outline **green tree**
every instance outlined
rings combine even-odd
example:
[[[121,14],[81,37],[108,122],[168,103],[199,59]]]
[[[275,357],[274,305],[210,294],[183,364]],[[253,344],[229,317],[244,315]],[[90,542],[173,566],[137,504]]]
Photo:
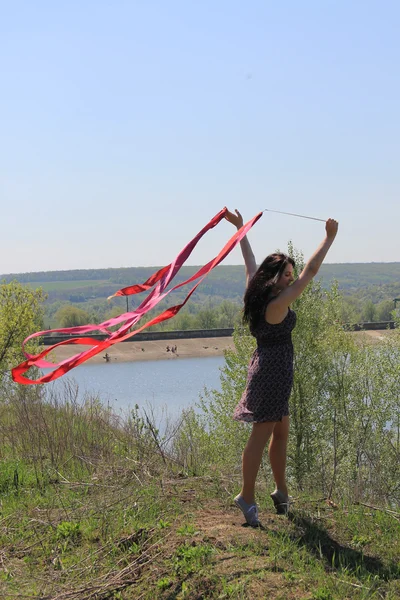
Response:
[[[342,299],[335,285],[326,291],[314,280],[293,305],[298,318],[293,334],[295,361],[294,384],[290,400],[291,430],[288,448],[288,477],[291,484],[308,491],[328,496],[347,496],[400,504],[400,327],[377,347],[365,339],[344,331],[341,322]],[[256,343],[244,327],[237,327],[234,334],[235,349],[226,353],[224,366],[221,370],[221,391],[207,390],[199,404],[202,411],[199,415],[193,415],[184,423],[182,443],[179,447],[180,458],[185,447],[188,453],[196,451],[191,458],[187,457],[186,464],[195,464],[198,474],[207,472],[207,465],[213,464],[226,472],[239,472],[242,451],[249,434],[249,426],[233,421],[232,414],[245,386],[248,363]],[[302,257],[289,246],[289,251],[301,269]],[[264,470],[272,481],[269,466]]]
[[[69,327],[73,327],[83,325],[89,323],[89,316],[87,312],[79,308],[72,306],[67,305],[59,309],[56,314],[55,317],[60,326],[64,328]]]
[[[376,307],[371,300],[367,300],[364,304],[363,306],[362,313],[362,317],[363,321],[370,322],[371,322],[375,321],[376,317]]]
[[[25,357],[22,351],[22,341],[32,333],[43,329],[43,303],[45,296],[41,289],[34,290],[15,281],[0,284],[0,384],[3,380],[5,373],[18,363],[22,361]],[[28,344],[28,351],[33,352],[39,342],[33,341]]]
[[[387,299],[382,301],[376,306],[377,321],[388,321],[393,320],[393,316],[394,304],[393,300]]]
[[[341,319],[343,323],[354,324],[361,322],[361,303],[356,297],[352,296],[343,296],[341,304]]]
[[[198,329],[212,329],[218,327],[218,322],[217,315],[215,310],[211,308],[207,308],[201,310],[197,313],[195,322]]]
[[[230,328],[234,326],[238,319],[241,313],[241,306],[228,300],[224,300],[217,308],[218,320],[218,326],[222,328]]]
[[[196,329],[195,316],[191,315],[187,310],[183,310],[175,317],[169,321],[168,328],[170,330],[185,330]]]

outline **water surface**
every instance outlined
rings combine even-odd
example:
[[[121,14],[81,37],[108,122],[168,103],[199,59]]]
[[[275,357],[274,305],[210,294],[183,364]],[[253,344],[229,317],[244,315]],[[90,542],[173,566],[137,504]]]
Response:
[[[146,407],[150,405],[160,410],[166,406],[168,414],[176,416],[183,409],[195,404],[206,387],[210,389],[221,389],[220,380],[220,369],[224,364],[224,356],[216,357],[192,358],[180,358],[176,360],[165,360],[117,363],[113,362],[81,365],[63,377],[48,385],[49,389],[62,390],[65,381],[75,382],[79,387],[79,398],[83,399],[86,394],[97,395],[104,404],[109,404],[115,412],[126,412],[137,404],[141,407]]]

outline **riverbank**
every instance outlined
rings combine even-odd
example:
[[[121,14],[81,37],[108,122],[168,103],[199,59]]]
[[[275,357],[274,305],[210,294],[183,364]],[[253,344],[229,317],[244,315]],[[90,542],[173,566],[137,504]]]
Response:
[[[121,362],[167,360],[177,360],[180,358],[197,358],[218,356],[222,356],[225,350],[234,348],[233,337],[222,337],[220,338],[203,338],[168,340],[157,340],[134,342],[123,342],[110,347],[107,351],[110,363],[116,361]],[[59,346],[53,353],[53,358],[58,362],[63,360],[74,354],[84,351],[88,347],[81,345],[76,345],[72,346]],[[88,363],[105,363],[105,351],[89,359]]]
[[[121,362],[167,360],[176,360],[180,358],[197,358],[217,356],[222,356],[227,349],[234,349],[233,337],[221,337],[219,338],[202,338],[167,340],[158,340],[127,342],[116,344],[110,347],[107,352],[110,362],[116,361]],[[77,353],[85,350],[88,346],[78,345],[72,346],[59,346],[53,353],[53,359],[59,362]],[[390,334],[390,330],[370,330],[372,331],[353,332],[349,333],[361,340],[364,336],[373,343],[377,343]],[[105,363],[105,351],[89,359],[88,363]]]

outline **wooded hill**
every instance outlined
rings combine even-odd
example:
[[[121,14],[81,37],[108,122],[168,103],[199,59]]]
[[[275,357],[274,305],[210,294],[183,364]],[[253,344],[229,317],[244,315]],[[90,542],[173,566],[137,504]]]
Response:
[[[160,267],[131,267],[125,268],[94,269],[38,272],[2,275],[1,279],[7,281],[16,280],[34,287],[41,287],[48,295],[48,302],[59,300],[74,302],[84,302],[90,299],[107,297],[122,287],[143,282]],[[338,263],[322,265],[319,278],[324,286],[329,287],[334,280],[338,281],[339,288],[346,294],[357,295],[361,290],[365,295],[366,288],[378,286],[388,297],[400,294],[400,261],[391,263]],[[199,289],[200,295],[222,298],[234,301],[243,297],[244,270],[242,265],[221,265],[210,273]],[[175,278],[174,285],[183,281],[195,273],[199,266],[184,266]]]
[[[9,274],[0,277],[5,282],[16,280],[33,288],[42,288],[47,296],[44,307],[46,329],[58,326],[71,326],[88,322],[99,323],[122,312],[136,308],[146,295],[141,294],[125,298],[115,298],[111,303],[106,300],[120,288],[145,282],[159,267],[132,267],[128,268],[93,269]],[[343,296],[343,322],[379,321],[390,320],[394,304],[392,299],[400,297],[400,262],[390,263],[354,263],[326,264],[322,266],[319,276],[323,286],[329,288],[336,280]],[[220,265],[208,275],[196,291],[191,300],[181,313],[182,319],[174,319],[173,327],[184,329],[222,327],[232,327],[242,305],[245,281],[243,265]],[[193,284],[178,289],[160,303],[159,310],[182,302]],[[192,276],[200,267],[185,265],[177,275],[172,285],[176,285]],[[75,312],[73,316],[59,313],[65,309]],[[194,314],[199,318],[193,319]]]

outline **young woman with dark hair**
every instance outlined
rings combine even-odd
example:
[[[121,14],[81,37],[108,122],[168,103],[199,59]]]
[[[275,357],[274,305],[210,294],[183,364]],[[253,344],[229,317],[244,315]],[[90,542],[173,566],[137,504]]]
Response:
[[[255,501],[255,483],[264,450],[269,440],[269,457],[276,488],[271,494],[277,512],[287,514],[289,501],[285,475],[287,442],[289,431],[289,399],[293,382],[293,349],[291,333],[296,323],[296,313],[289,307],[315,276],[336,236],[338,228],[337,220],[328,219],[325,225],[326,235],[295,282],[293,271],[295,264],[292,258],[282,253],[269,254],[257,270],[254,254],[246,237],[240,242],[246,270],[246,291],[244,297],[243,321],[249,324],[250,331],[257,341],[257,346],[249,363],[247,381],[242,397],[234,412],[233,418],[239,421],[252,423],[252,431],[243,453],[242,465],[243,483],[241,491],[235,498],[235,503],[242,511],[248,524],[252,526],[259,525],[257,505]],[[225,218],[239,229],[243,226],[243,218],[236,209],[236,214],[228,211]]]

